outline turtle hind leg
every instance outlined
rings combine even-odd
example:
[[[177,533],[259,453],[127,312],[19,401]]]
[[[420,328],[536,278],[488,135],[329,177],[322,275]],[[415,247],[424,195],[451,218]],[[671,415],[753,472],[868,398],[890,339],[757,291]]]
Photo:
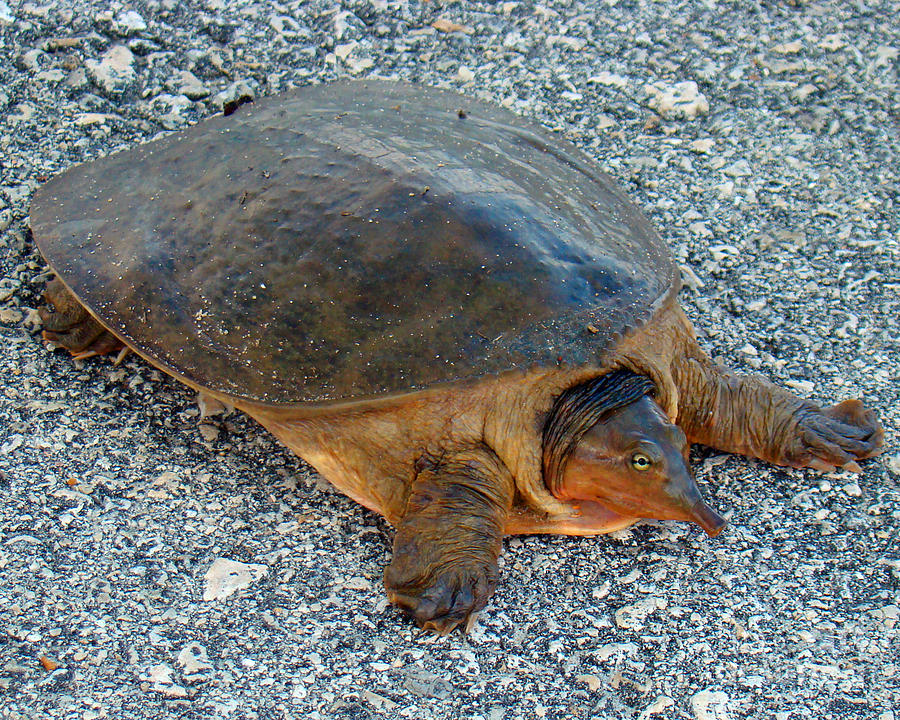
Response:
[[[43,294],[49,306],[40,308],[39,312],[44,328],[42,335],[44,339],[68,350],[76,359],[80,359],[120,351],[125,347],[122,342],[89,314],[58,278],[54,278],[47,285]]]

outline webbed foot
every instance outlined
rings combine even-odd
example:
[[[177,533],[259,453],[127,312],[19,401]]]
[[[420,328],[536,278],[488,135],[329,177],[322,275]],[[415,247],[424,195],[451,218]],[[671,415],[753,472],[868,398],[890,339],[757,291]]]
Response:
[[[43,307],[38,310],[43,324],[43,338],[68,350],[74,358],[79,359],[120,351],[124,346],[120,340],[92,317],[60,280],[55,278],[46,285],[44,296],[50,307]]]
[[[866,408],[859,399],[851,399],[822,410],[804,408],[799,422],[796,427],[796,436],[792,444],[787,448],[785,464],[795,467],[810,467],[824,472],[834,471],[838,467],[855,472],[862,472],[856,461],[880,454],[883,449],[884,430],[874,411]]]
[[[481,563],[473,563],[469,565],[453,565],[437,569],[424,569],[425,573],[417,573],[408,558],[396,558],[386,570],[385,577],[388,599],[414,620],[418,627],[446,635],[461,626],[464,632],[468,630],[477,612],[483,609],[494,592],[498,581],[498,571],[496,566],[488,567]]]

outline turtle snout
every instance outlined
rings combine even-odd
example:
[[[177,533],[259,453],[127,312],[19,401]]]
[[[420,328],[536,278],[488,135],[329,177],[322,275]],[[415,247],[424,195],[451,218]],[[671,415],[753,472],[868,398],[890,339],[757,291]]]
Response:
[[[715,537],[721,533],[727,523],[727,521],[701,500],[691,508],[691,521],[701,526],[705,531],[709,537]]]
[[[679,469],[669,481],[666,489],[676,512],[680,514],[680,518],[698,524],[710,537],[714,537],[721,533],[727,521],[711,508],[703,499],[696,484],[695,478],[686,463],[683,468]]]

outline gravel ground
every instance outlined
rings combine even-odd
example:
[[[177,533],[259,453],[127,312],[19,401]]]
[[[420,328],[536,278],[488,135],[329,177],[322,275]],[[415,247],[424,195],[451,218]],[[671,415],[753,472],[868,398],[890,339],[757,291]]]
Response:
[[[4,346],[0,376],[0,718],[399,718],[822,719],[900,719],[900,617],[898,353],[898,39],[896,3],[834,2],[459,2],[252,2],[245,0],[23,3],[0,0],[0,333]],[[682,523],[649,523],[600,539],[525,537],[507,542],[500,588],[467,638],[423,635],[386,603],[379,578],[390,553],[390,527],[328,486],[244,416],[202,413],[190,391],[138,360],[76,362],[42,347],[35,310],[47,272],[26,229],[32,190],[55,172],[219,112],[225,98],[249,92],[260,96],[316,81],[367,75],[398,77],[484,96],[547,124],[598,157],[660,228],[686,272],[685,304],[710,352],[743,371],[761,371],[822,403],[858,395],[879,410],[887,429],[887,452],[859,476],[786,470],[698,449],[697,474],[712,505],[729,516],[730,528],[714,541]],[[246,564],[247,587],[223,600],[204,600],[205,576],[219,557]]]

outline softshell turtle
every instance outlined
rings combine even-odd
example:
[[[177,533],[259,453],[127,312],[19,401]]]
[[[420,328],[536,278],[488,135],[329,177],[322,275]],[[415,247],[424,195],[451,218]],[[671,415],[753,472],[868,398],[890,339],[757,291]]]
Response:
[[[70,169],[36,191],[30,223],[39,248],[57,276],[45,292],[54,311],[44,309],[45,337],[82,357],[127,346],[166,373],[249,414],[351,498],[386,517],[397,529],[392,560],[384,573],[388,597],[423,626],[446,633],[483,608],[498,582],[497,562],[504,535],[518,533],[600,534],[626,527],[641,517],[693,521],[714,536],[725,523],[700,497],[687,459],[690,442],[796,467],[860,469],[855,461],[879,453],[884,434],[873,412],[854,399],[823,409],[759,378],[737,375],[706,357],[678,303],[679,271],[665,245],[643,215],[596,163],[571,144],[501,108],[451,92],[399,82],[357,81],[310,87],[270,97],[138,147]]]

